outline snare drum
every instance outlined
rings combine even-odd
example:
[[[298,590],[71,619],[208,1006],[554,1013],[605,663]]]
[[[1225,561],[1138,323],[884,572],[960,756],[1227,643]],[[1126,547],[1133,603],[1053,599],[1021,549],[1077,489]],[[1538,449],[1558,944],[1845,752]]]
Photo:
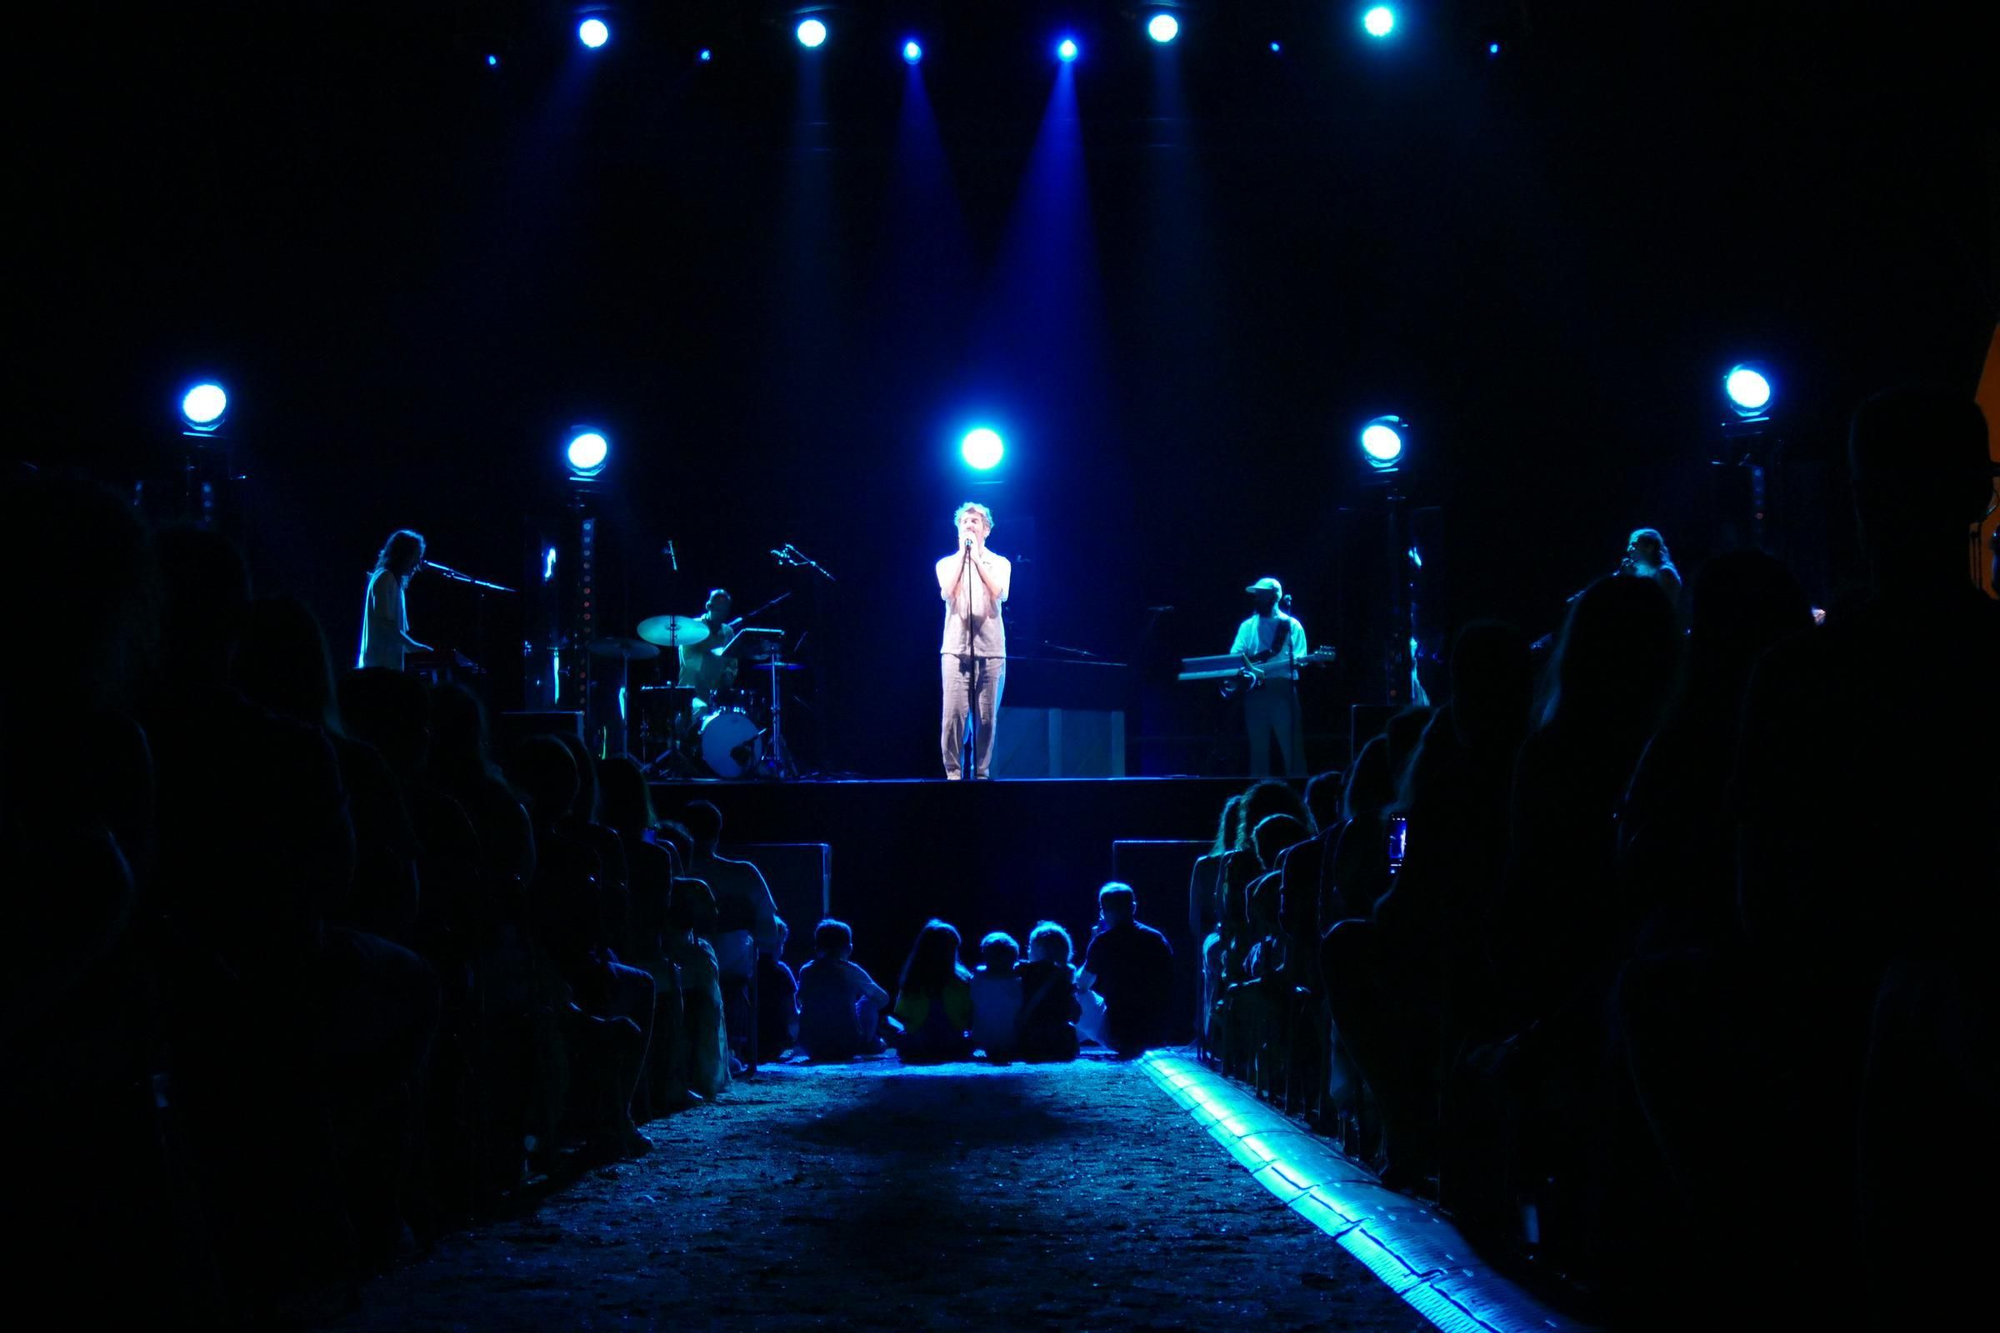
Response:
[[[749,773],[761,757],[763,748],[758,726],[748,713],[739,708],[724,708],[709,712],[701,721],[698,742],[701,759],[716,776],[723,778],[740,778]]]

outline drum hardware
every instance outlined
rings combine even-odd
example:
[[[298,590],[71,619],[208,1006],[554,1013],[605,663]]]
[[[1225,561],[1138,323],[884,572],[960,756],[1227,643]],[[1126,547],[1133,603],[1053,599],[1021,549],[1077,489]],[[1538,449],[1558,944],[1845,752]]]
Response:
[[[771,680],[770,722],[759,759],[763,776],[780,780],[796,778],[797,772],[782,733],[782,707],[781,672],[800,670],[800,664],[774,659],[756,664],[756,669],[769,672]]]

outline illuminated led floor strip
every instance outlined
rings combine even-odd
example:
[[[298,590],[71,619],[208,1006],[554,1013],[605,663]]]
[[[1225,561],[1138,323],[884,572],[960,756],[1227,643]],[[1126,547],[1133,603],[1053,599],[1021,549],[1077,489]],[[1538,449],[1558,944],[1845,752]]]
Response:
[[[1382,1186],[1373,1175],[1248,1092],[1194,1061],[1156,1052],[1140,1061],[1145,1071],[1266,1189],[1356,1257],[1407,1303],[1445,1333],[1528,1333],[1532,1330],[1581,1330],[1583,1326],[1552,1312],[1479,1260],[1456,1229],[1423,1204]]]

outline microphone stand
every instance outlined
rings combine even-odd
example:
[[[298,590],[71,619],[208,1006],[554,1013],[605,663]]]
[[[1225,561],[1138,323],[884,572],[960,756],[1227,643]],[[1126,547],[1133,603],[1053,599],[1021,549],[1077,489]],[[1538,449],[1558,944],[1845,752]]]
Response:
[[[838,580],[822,566],[788,543],[781,548],[771,552],[780,564],[790,567],[799,567],[809,569],[823,577],[830,583]]]
[[[456,570],[433,560],[425,559],[423,567],[434,571],[448,579],[483,589],[502,593],[515,594],[518,590],[477,578]]]
[[[980,727],[977,711],[977,700],[979,681],[979,660],[975,650],[973,623],[974,592],[969,580],[976,576],[971,569],[971,542],[963,544],[960,583],[966,598],[966,611],[964,619],[965,647],[968,665],[967,725],[961,737],[962,754],[961,761],[964,778],[968,782],[977,780],[976,761]]]

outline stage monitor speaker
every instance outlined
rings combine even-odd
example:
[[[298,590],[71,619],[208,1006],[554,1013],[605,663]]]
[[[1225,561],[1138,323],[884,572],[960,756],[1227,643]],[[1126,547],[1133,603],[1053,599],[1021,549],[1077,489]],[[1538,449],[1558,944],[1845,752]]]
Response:
[[[992,766],[994,776],[1012,778],[1084,778],[1125,776],[1125,716],[1123,712],[1056,708],[1003,707],[996,734]]]
[[[502,712],[498,717],[494,737],[495,745],[499,756],[505,756],[526,739],[540,735],[570,735],[583,739],[583,713],[576,711],[552,710]]]
[[[1192,1038],[1192,1025],[1198,1004],[1202,941],[1191,937],[1189,890],[1194,862],[1211,848],[1209,841],[1119,840],[1112,844],[1112,876],[1133,888],[1138,901],[1140,919],[1165,934],[1174,950],[1174,990],[1172,1039],[1178,1043]]]
[[[1350,707],[1350,740],[1348,761],[1350,765],[1370,740],[1383,733],[1389,720],[1400,710],[1397,706],[1384,705],[1354,704]]]
[[[750,862],[759,868],[771,890],[779,917],[786,923],[789,935],[781,957],[796,968],[813,955],[813,932],[821,920],[831,915],[831,845],[820,843],[757,844],[724,844],[719,851],[726,858]]]

